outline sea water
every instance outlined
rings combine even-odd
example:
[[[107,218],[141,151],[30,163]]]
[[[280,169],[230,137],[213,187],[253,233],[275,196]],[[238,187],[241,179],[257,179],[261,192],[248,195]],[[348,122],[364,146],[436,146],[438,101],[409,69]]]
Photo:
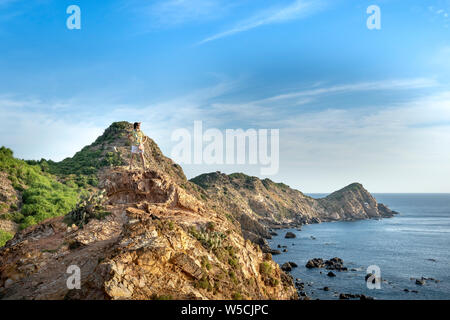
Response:
[[[272,256],[279,265],[291,260],[299,265],[290,272],[294,279],[299,278],[305,283],[305,291],[312,299],[338,299],[339,293],[363,294],[379,299],[450,299],[450,194],[375,194],[375,199],[401,214],[394,217],[377,220],[366,220],[350,222],[338,222],[304,225],[300,231],[293,229],[277,231],[278,235],[268,242],[276,250],[278,245],[287,247],[288,252]],[[337,277],[328,277],[326,269],[308,269],[304,266],[308,260],[314,258],[330,259],[334,257],[342,258],[349,271],[345,272],[333,271]],[[365,281],[368,266],[377,266],[381,273],[381,289],[369,289]],[[423,285],[416,285],[415,278],[433,278],[439,281],[429,280]],[[287,230],[295,233],[297,237],[293,239],[284,239]],[[315,198],[322,198],[326,194],[310,194]],[[322,287],[329,287],[329,291],[324,291]]]

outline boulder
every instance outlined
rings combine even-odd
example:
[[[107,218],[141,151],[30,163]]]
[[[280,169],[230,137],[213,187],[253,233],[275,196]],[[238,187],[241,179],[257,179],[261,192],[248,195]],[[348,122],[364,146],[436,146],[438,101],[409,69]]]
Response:
[[[306,263],[305,267],[308,268],[320,268],[324,267],[324,264],[323,259],[319,258],[313,258]]]
[[[296,235],[295,234],[291,232],[287,232],[285,236],[285,238],[289,239],[292,238],[296,238]]]
[[[172,258],[171,262],[181,268],[184,272],[190,276],[195,279],[200,279],[203,275],[201,268],[196,264],[194,260],[185,254],[183,253],[178,253]]]
[[[281,268],[283,271],[287,271],[288,272],[292,270],[292,267],[289,262],[284,263],[281,267]]]
[[[365,282],[367,282],[370,277],[373,276],[374,276],[373,281],[372,279],[372,284],[375,284],[376,282],[376,278],[374,274],[370,273],[369,273],[365,275]],[[386,280],[382,280],[381,276],[379,279],[379,281],[382,281],[387,282]]]
[[[339,258],[336,257],[331,259],[324,261],[320,258],[315,258],[308,261],[306,265],[307,268],[324,268],[324,267],[329,270],[345,271],[349,270],[347,269],[348,268],[343,266],[343,260]]]
[[[343,300],[347,300],[351,298],[346,294],[342,293],[339,295],[339,299]]]
[[[343,260],[337,257],[336,257],[329,260],[327,260],[324,262],[326,269],[331,270],[343,271],[347,271],[347,268],[343,266]]]
[[[344,300],[359,298],[361,297],[361,295],[357,295],[348,293],[342,293],[339,295],[339,299]]]
[[[421,286],[426,284],[426,281],[423,279],[416,279],[415,284],[417,285],[421,285]]]
[[[282,253],[278,250],[269,248],[262,248],[263,253],[269,253],[273,255],[278,255]]]

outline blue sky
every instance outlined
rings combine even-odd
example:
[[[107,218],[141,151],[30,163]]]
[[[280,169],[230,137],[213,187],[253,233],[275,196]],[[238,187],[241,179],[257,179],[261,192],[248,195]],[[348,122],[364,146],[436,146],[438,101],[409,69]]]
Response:
[[[329,192],[357,180],[373,192],[450,192],[450,126],[450,0],[313,0],[227,0],[104,1],[22,0],[0,0],[0,144],[12,148],[17,156],[24,158],[61,160],[90,143],[114,120],[142,121],[144,131],[156,141],[168,156],[174,143],[169,139],[172,131],[182,127],[191,128],[194,120],[203,120],[204,126],[219,128],[280,128],[280,173],[270,179],[284,182],[305,192]],[[244,172],[259,176],[259,166],[229,166],[183,165],[189,178],[207,171]],[[68,30],[66,8],[74,3],[81,8],[82,30]],[[367,7],[374,4],[381,8],[381,30],[370,30],[366,27]]]

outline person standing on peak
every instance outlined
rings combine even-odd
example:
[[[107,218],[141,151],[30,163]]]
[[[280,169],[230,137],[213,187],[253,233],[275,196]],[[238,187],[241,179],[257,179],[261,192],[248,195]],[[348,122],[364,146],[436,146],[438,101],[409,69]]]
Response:
[[[147,140],[147,138],[144,133],[140,130],[140,122],[135,122],[133,131],[128,136],[129,140],[131,140],[131,152],[130,171],[132,168],[134,156],[135,154],[139,154],[141,158],[144,172],[146,168],[146,167],[144,155],[144,144]]]

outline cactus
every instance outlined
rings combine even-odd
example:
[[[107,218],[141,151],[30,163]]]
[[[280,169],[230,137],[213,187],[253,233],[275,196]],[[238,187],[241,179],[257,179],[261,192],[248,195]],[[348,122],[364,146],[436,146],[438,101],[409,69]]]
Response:
[[[89,195],[83,195],[80,200],[77,204],[75,208],[68,214],[68,218],[70,218],[70,222],[77,225],[78,227],[82,227],[86,224],[92,219],[101,219],[110,214],[110,212],[106,211],[105,204],[106,206],[107,199],[105,189],[96,193]]]
[[[201,242],[204,247],[210,250],[213,250],[222,247],[223,241],[226,237],[223,233],[215,231],[207,231],[204,227],[199,230],[191,229],[190,232],[197,240]]]

